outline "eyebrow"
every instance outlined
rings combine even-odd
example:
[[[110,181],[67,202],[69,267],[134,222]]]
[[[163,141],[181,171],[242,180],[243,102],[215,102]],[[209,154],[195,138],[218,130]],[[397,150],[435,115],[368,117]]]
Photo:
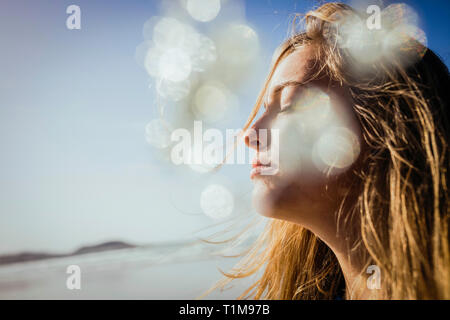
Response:
[[[289,86],[300,86],[304,85],[304,82],[292,80],[287,80],[289,81],[285,81],[275,86],[273,90],[273,93],[277,93],[281,91],[285,88]]]

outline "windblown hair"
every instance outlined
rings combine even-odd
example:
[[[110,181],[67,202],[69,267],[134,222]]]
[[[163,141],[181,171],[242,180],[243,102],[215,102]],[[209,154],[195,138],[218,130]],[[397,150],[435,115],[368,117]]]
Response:
[[[276,68],[284,58],[301,46],[314,46],[316,73],[313,78],[326,77],[349,88],[353,102],[353,107],[360,123],[365,148],[361,152],[358,165],[351,168],[352,179],[344,186],[351,197],[344,197],[336,217],[346,216],[342,223],[358,222],[360,239],[352,245],[354,250],[360,250],[367,265],[376,264],[381,270],[381,289],[377,291],[379,299],[450,299],[449,213],[448,208],[448,148],[449,118],[448,107],[450,87],[448,69],[429,48],[423,56],[412,64],[406,65],[395,59],[382,59],[373,63],[362,73],[351,67],[357,64],[348,52],[333,43],[334,23],[338,17],[357,14],[351,7],[338,3],[328,3],[305,15],[305,31],[291,36],[275,53],[270,72],[244,129],[248,129],[257,114]],[[333,299],[342,294],[344,280],[338,261],[330,248],[310,231],[294,223],[273,219],[239,264],[229,271],[219,287],[235,279],[261,274],[259,278],[240,298],[268,299]],[[358,293],[347,295],[348,299],[358,299]]]

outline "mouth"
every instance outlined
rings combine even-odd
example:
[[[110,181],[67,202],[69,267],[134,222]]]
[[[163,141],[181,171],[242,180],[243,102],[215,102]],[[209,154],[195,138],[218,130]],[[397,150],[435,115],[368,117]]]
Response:
[[[256,166],[258,167],[253,167],[251,171],[250,172],[250,179],[254,179],[255,177],[260,176],[263,169],[263,166]]]
[[[256,159],[252,161],[252,169],[250,172],[250,179],[253,179],[265,173],[266,171],[271,170],[272,170],[272,166],[263,164]]]

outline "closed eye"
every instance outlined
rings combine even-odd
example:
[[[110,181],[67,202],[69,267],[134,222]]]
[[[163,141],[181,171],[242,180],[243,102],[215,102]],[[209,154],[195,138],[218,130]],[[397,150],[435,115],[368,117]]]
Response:
[[[291,104],[281,107],[280,111],[277,113],[283,113],[288,112],[292,110],[292,104]]]

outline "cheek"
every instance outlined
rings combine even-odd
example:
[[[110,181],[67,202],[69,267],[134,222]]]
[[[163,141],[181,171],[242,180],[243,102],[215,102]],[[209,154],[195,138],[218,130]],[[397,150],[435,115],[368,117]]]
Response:
[[[279,142],[274,142],[275,149],[278,153],[278,160],[280,171],[280,175],[285,177],[300,176],[302,180],[319,180],[331,175],[338,175],[346,171],[358,158],[360,151],[360,133],[357,122],[338,108],[326,98],[322,97],[309,104],[302,104],[302,111],[281,114],[274,120],[272,129],[278,131]]]

